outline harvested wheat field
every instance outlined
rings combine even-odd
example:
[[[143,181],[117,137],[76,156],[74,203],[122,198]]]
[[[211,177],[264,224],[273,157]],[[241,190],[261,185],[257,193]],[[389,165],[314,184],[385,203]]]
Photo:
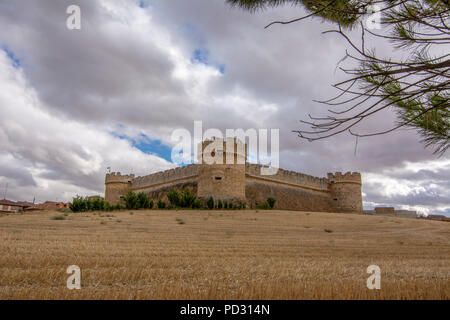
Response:
[[[450,224],[445,222],[399,218],[344,214],[254,210],[240,211],[163,211],[152,210],[105,213],[71,213],[47,212],[0,216],[0,299],[450,299]],[[368,290],[366,285],[368,265],[377,264],[381,269],[381,290]],[[70,264],[81,267],[81,290],[69,290],[66,286],[68,275],[65,271]]]

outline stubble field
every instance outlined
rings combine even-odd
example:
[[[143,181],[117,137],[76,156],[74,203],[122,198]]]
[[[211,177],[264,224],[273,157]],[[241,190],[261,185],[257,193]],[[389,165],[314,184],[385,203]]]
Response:
[[[238,211],[164,211],[153,210],[104,213],[63,214],[58,212],[43,212],[0,216],[0,299],[450,299],[450,223],[400,218],[344,214],[254,210]],[[65,286],[69,275],[65,271],[70,264],[81,267],[81,290],[70,290]],[[370,275],[365,272],[369,265],[378,265],[381,269],[381,290],[369,290],[365,283]],[[56,216],[62,216],[65,220],[54,220]]]

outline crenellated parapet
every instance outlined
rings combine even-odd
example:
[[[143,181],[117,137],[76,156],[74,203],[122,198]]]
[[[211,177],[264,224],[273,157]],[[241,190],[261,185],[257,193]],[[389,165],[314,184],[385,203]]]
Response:
[[[355,183],[362,184],[361,174],[358,172],[347,172],[343,175],[342,172],[336,172],[335,174],[331,173],[328,173],[328,179],[329,183]]]
[[[289,170],[279,169],[275,175],[261,175],[261,169],[264,166],[260,164],[252,164],[246,163],[246,174],[250,176],[257,177],[264,180],[278,181],[278,182],[292,185],[296,185],[300,187],[304,187],[324,191],[328,191],[328,184],[329,182],[327,178],[321,178]]]
[[[357,172],[347,172],[343,175],[340,171],[336,173],[328,173],[329,187],[331,195],[335,205],[336,210],[342,212],[362,212],[363,208],[362,199],[362,181],[361,174]]]
[[[219,139],[221,138],[215,138],[210,140],[206,140],[199,144],[198,155],[199,170],[197,195],[201,199],[207,199],[212,196],[215,199],[245,201],[245,166],[247,151],[246,144],[240,140],[235,138]]]
[[[192,164],[184,167],[179,167],[148,175],[134,178],[132,182],[132,189],[141,189],[157,185],[169,183],[177,180],[190,178],[198,176],[198,165]]]
[[[133,174],[123,175],[119,172],[115,172],[107,174],[106,175],[105,180],[105,184],[112,183],[129,183],[133,181],[135,177],[135,175]]]
[[[131,184],[134,178],[134,174],[123,175],[119,172],[113,172],[115,173],[106,174],[105,181],[105,200],[111,204],[115,204],[119,202],[123,202],[122,197],[127,194],[127,192],[131,190]]]
[[[343,172],[328,173],[327,177],[317,177],[298,172],[288,170],[271,168],[260,164],[251,164],[246,162],[247,149],[246,144],[238,139],[210,139],[199,144],[198,153],[198,163],[137,177],[133,174],[123,175],[119,172],[106,174],[105,181],[105,200],[112,204],[124,203],[124,196],[131,191],[138,193],[143,192],[148,194],[156,200],[165,198],[169,190],[176,188],[180,190],[188,187],[201,200],[209,199],[245,203],[250,207],[264,203],[269,197],[276,198],[276,208],[282,209],[299,210],[341,212],[362,212],[362,178],[359,172]],[[216,160],[225,155],[223,163],[209,160]]]

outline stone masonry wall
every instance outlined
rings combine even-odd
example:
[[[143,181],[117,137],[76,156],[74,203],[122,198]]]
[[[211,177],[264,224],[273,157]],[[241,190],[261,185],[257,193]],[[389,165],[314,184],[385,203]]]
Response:
[[[196,180],[198,175],[198,165],[194,164],[183,167],[180,167],[140,177],[136,177],[132,182],[132,186],[131,187],[133,191],[144,191],[149,189],[153,189],[180,182],[187,181]]]
[[[197,182],[193,181],[189,181],[187,182],[183,182],[169,185],[158,188],[152,189],[148,189],[151,191],[144,191],[154,202],[156,207],[156,202],[159,198],[160,199],[166,202],[166,205],[170,204],[169,203],[167,196],[168,192],[175,188],[181,192],[185,190],[185,188],[188,188],[191,192],[193,195],[197,194]]]
[[[227,198],[220,194],[230,192],[242,184],[243,191],[238,194],[243,194],[248,205],[262,204],[269,196],[277,199],[276,209],[320,211],[362,211],[361,178],[360,173],[329,174],[327,178],[320,178],[296,172],[281,169],[274,175],[261,175],[262,165],[245,163],[240,170],[242,174],[233,175],[226,170],[226,166],[222,167],[212,167],[208,170],[201,170],[204,165],[194,164],[140,177],[134,177],[133,175],[123,176],[119,174],[107,174],[106,179],[106,189],[105,196],[114,203],[129,190],[148,193],[155,201],[159,198],[165,199],[168,191],[174,187],[183,190],[187,185],[196,196],[200,192],[199,183],[204,180],[214,185],[218,184],[216,189],[202,183],[202,194],[211,195],[216,199]],[[228,180],[232,182],[236,180],[236,186],[226,184]],[[238,183],[240,180],[233,177],[242,175],[242,183]],[[225,186],[230,191],[222,190]]]
[[[282,169],[278,170],[277,174],[273,175],[261,175],[261,171],[262,165],[258,164],[252,164],[246,163],[246,176],[262,179],[269,181],[275,181],[292,185],[295,185],[307,188],[311,190],[316,190],[321,191],[328,192],[328,178],[320,178],[296,172]]]
[[[272,197],[276,199],[275,209],[295,210],[325,212],[330,212],[334,211],[333,202],[331,198],[325,194],[315,193],[304,190],[283,186],[282,185],[268,184],[256,182],[246,182],[246,189],[247,205],[251,206],[255,209],[256,204],[261,204],[265,202],[268,197]]]

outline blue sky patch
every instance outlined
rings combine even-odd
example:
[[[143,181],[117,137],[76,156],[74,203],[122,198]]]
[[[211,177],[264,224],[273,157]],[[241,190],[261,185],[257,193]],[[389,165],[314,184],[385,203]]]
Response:
[[[143,8],[144,9],[149,7],[150,5],[149,0],[140,0],[138,4],[140,8]]]
[[[170,146],[164,144],[159,140],[153,140],[144,134],[141,133],[139,139],[134,139],[124,135],[120,135],[116,133],[112,132],[112,135],[117,138],[129,141],[133,147],[138,149],[147,154],[155,155],[164,159],[172,163],[171,155],[172,149]]]
[[[13,51],[12,51],[6,46],[2,46],[1,49],[6,53],[12,64],[14,68],[19,68],[21,64],[20,65],[20,61],[16,56]]]
[[[209,51],[205,49],[197,49],[194,51],[191,61],[201,63],[207,65],[209,64],[208,59],[209,61]]]
[[[134,141],[132,142],[134,147],[135,147],[143,152],[147,154],[153,154],[158,156],[170,162],[172,161],[171,159],[171,155],[172,149],[168,146],[164,144],[159,140],[151,140],[147,137],[146,136],[147,139],[138,142]]]
[[[191,62],[194,63],[199,63],[203,64],[207,66],[213,66],[222,74],[226,73],[225,72],[225,65],[223,64],[218,64],[210,63],[210,54],[209,50],[205,49],[195,49],[193,53],[191,58]]]

